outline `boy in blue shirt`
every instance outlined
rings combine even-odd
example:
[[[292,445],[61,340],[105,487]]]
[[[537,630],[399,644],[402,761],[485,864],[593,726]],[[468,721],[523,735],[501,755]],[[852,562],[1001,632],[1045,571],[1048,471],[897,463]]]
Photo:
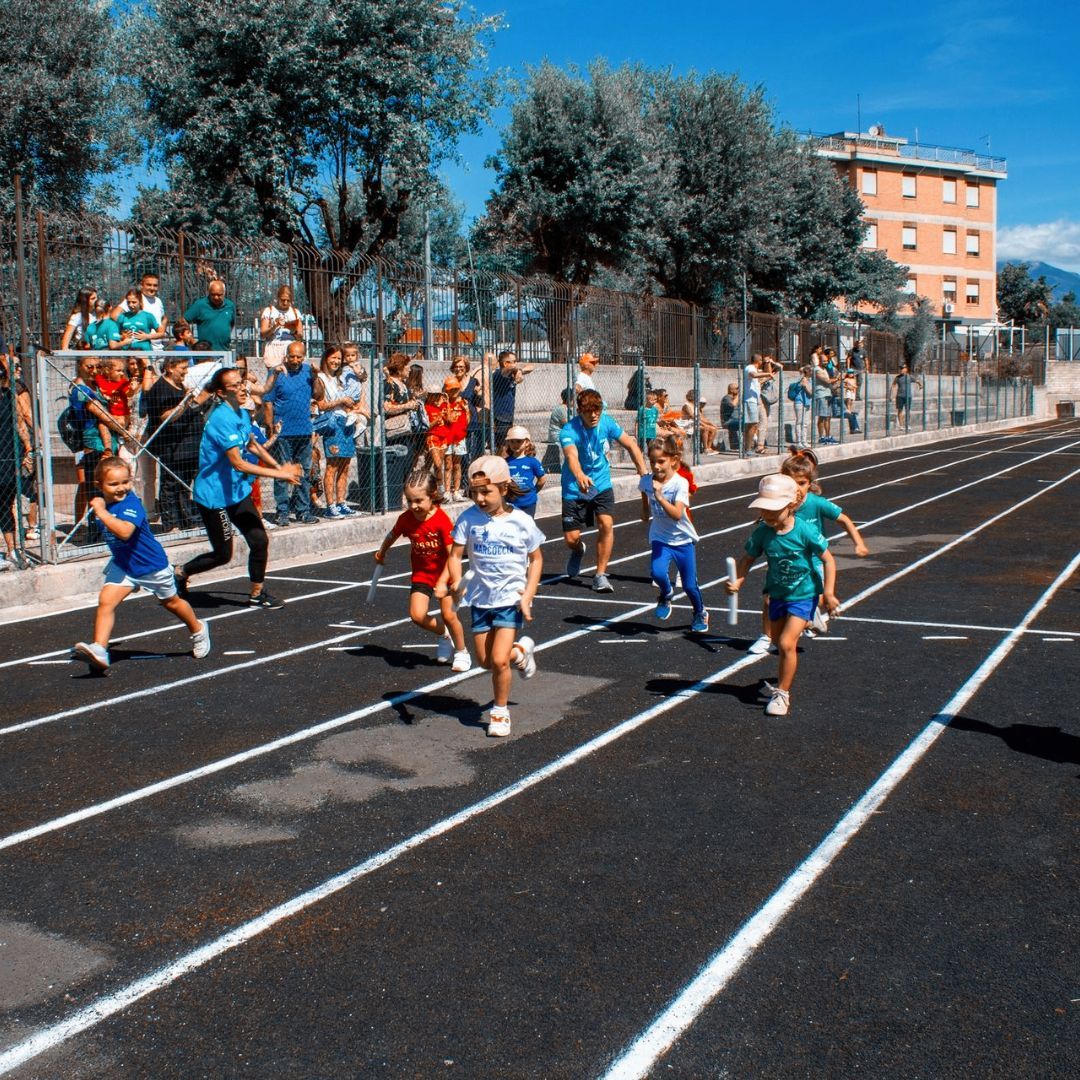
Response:
[[[790,693],[797,667],[797,647],[803,632],[814,616],[820,584],[815,558],[820,560],[824,575],[821,604],[831,615],[840,609],[835,592],[835,562],[820,531],[807,520],[796,516],[800,495],[796,481],[790,476],[775,474],[764,477],[759,484],[759,496],[749,506],[761,509],[761,520],[747,541],[743,557],[738,561],[735,580],[726,584],[728,594],[737,594],[752,564],[764,553],[768,563],[764,590],[769,596],[769,634],[779,653],[779,673],[777,686],[765,685],[771,697],[764,711],[771,716],[783,716],[789,712]]]
[[[108,644],[114,627],[116,607],[131,593],[142,588],[153,594],[165,608],[181,620],[190,632],[193,657],[202,659],[211,651],[208,623],[199,621],[189,603],[178,595],[175,579],[164,549],[151,532],[143,505],[132,491],[131,470],[120,457],[104,456],[97,465],[95,479],[102,493],[91,499],[93,513],[102,527],[112,557],[105,569],[105,584],[100,593],[95,617],[93,642],[78,642],[73,649],[73,658],[84,660],[94,672],[105,673],[109,667]]]
[[[565,458],[562,470],[562,524],[565,542],[570,551],[565,574],[570,578],[578,577],[586,547],[581,538],[581,530],[596,523],[597,531],[597,563],[592,589],[597,592],[614,592],[606,571],[613,548],[613,525],[614,497],[607,451],[609,443],[619,443],[629,452],[640,478],[648,472],[643,456],[636,442],[603,409],[602,396],[595,390],[586,389],[577,396],[578,415],[562,427],[559,440]]]

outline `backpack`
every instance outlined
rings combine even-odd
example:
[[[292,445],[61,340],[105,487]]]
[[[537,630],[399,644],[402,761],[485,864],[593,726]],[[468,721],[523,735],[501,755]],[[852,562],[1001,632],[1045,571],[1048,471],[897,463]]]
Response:
[[[83,449],[84,426],[80,421],[77,411],[69,404],[59,415],[57,419],[57,429],[63,444],[74,453]]]

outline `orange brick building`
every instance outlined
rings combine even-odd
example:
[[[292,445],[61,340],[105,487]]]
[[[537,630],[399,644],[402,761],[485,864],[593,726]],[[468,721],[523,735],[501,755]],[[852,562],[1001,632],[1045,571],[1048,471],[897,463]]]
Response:
[[[866,247],[883,250],[891,260],[910,268],[906,291],[929,299],[938,318],[965,323],[993,322],[996,316],[996,261],[997,183],[1007,177],[1006,160],[961,149],[911,144],[905,139],[887,135],[877,124],[866,133],[846,132],[814,138],[817,151],[832,162],[866,206]]]

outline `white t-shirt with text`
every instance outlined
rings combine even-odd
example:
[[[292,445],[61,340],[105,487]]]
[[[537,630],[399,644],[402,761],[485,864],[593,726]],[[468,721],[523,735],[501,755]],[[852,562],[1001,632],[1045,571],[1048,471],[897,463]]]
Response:
[[[519,602],[527,581],[528,556],[547,539],[529,515],[517,509],[494,518],[474,506],[464,510],[455,523],[452,536],[454,543],[465,545],[472,577],[466,587],[463,603],[480,608],[510,607]]]

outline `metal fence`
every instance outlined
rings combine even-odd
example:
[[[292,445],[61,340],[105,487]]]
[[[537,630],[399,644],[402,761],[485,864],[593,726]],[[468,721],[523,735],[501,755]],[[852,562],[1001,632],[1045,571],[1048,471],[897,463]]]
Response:
[[[20,478],[4,496],[15,508],[15,547],[36,561],[54,561],[102,550],[84,512],[91,485],[81,455],[61,438],[57,422],[69,399],[81,353],[58,349],[76,294],[86,286],[114,304],[147,273],[157,275],[166,314],[175,321],[219,279],[238,309],[230,358],[246,364],[255,394],[273,380],[260,331],[260,314],[283,284],[293,291],[308,357],[317,366],[328,343],[355,342],[365,380],[360,408],[368,413],[349,454],[347,505],[352,512],[379,513],[399,507],[401,483],[412,466],[430,458],[424,427],[397,432],[381,404],[393,392],[384,372],[386,357],[404,353],[412,366],[410,392],[418,419],[438,397],[455,358],[463,364],[473,406],[462,455],[447,455],[451,464],[498,446],[510,421],[524,425],[549,472],[559,468],[558,428],[572,410],[580,356],[588,351],[602,360],[592,377],[609,410],[625,429],[643,438],[653,427],[646,390],[667,390],[659,429],[682,432],[693,463],[712,453],[754,453],[754,441],[741,400],[723,402],[730,384],[742,388],[745,367],[756,355],[774,357],[779,369],[755,439],[773,453],[793,442],[809,445],[1030,413],[1032,383],[1041,380],[1046,353],[944,333],[924,353],[910,407],[897,411],[894,381],[904,362],[903,342],[893,334],[843,323],[817,323],[768,314],[721,311],[673,300],[496,272],[428,267],[271,242],[148,229],[100,217],[33,213],[0,220],[0,327],[24,357],[22,406],[31,416],[22,433],[32,439],[37,456],[18,455]],[[112,404],[125,432],[99,431],[103,444],[128,453],[137,471],[136,489],[165,541],[195,535],[188,490],[197,466],[198,411],[188,403],[174,418],[155,413],[165,388],[161,366],[168,349],[137,356],[113,350],[107,359],[132,361],[131,383]],[[870,369],[847,402],[839,381],[825,403],[801,408],[786,393],[817,345],[832,348],[842,365],[858,337]],[[309,509],[326,513],[326,439],[313,439]],[[267,480],[257,485],[270,523],[280,516],[282,492]],[[509,384],[499,373],[498,353],[514,352],[519,372]],[[17,379],[7,393],[18,398]]]

